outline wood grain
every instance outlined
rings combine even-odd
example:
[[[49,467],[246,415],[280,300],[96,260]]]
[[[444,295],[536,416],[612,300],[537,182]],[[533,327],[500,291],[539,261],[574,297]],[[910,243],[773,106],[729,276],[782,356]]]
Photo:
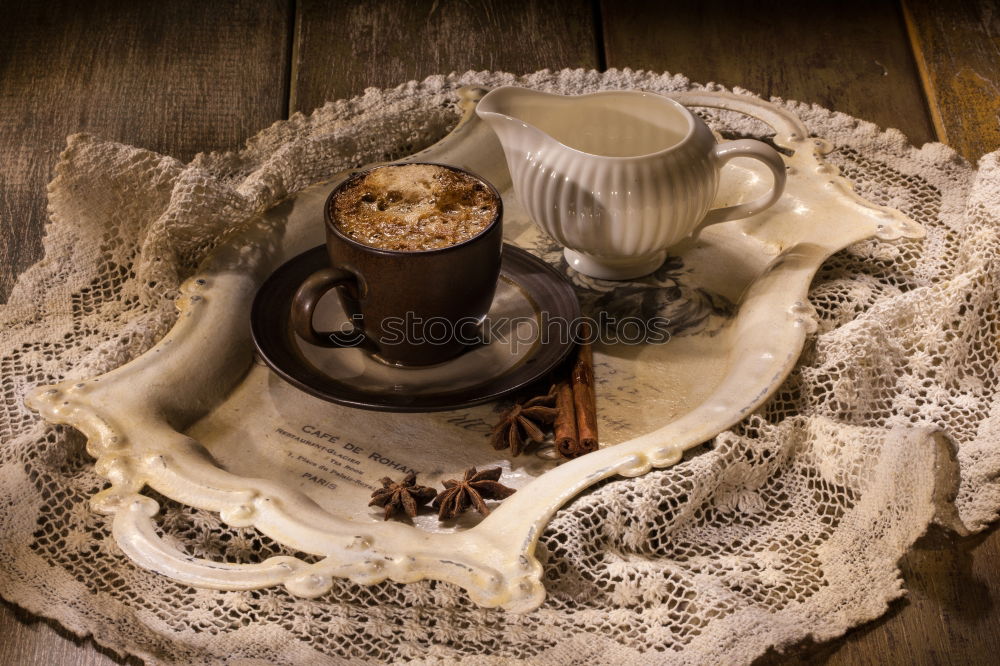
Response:
[[[629,67],[683,73],[695,82],[740,86],[765,96],[775,95],[821,105],[872,121],[883,127],[897,127],[917,146],[935,138],[898,8],[889,3],[846,0],[839,2],[768,2],[737,3],[724,0],[677,0],[667,3],[651,0],[603,0],[602,10],[608,67]]]
[[[406,2],[351,0],[335,3],[299,0],[297,12],[291,110],[308,112],[330,100],[358,95],[367,87],[390,87],[438,73],[473,70],[502,70],[522,74],[545,68],[579,67],[594,68],[599,64],[593,8],[587,0],[553,3],[542,0],[425,0]]]
[[[123,658],[94,644],[91,640],[78,638],[53,621],[39,618],[6,602],[0,601],[0,664],[14,666],[57,666],[62,665],[85,666],[112,666],[116,664],[135,666],[142,664],[141,660],[135,657]]]
[[[929,98],[931,114],[940,140],[952,146],[968,159],[974,161],[985,153],[1000,149],[1000,4],[984,0],[951,0],[945,5],[929,0],[904,0],[904,13],[919,71]]]
[[[290,14],[286,0],[242,1],[226,4],[193,0],[170,2],[115,2],[104,0],[96,2],[4,2],[4,26],[0,34],[0,298],[4,302],[15,275],[41,256],[40,240],[45,219],[45,187],[67,134],[84,131],[188,159],[200,151],[235,148],[263,127],[285,116],[288,81]]]

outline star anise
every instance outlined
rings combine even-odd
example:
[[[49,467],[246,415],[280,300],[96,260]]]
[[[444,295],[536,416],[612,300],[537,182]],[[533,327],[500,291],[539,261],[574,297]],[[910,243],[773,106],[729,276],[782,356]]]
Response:
[[[465,472],[463,480],[447,480],[443,482],[445,489],[438,494],[433,503],[434,507],[438,508],[440,520],[452,519],[472,506],[485,517],[490,511],[484,500],[489,499],[504,499],[516,491],[499,483],[502,471],[500,467],[479,471],[473,467]]]
[[[540,426],[551,424],[555,419],[557,412],[555,405],[556,394],[553,387],[546,395],[533,398],[523,403],[517,403],[501,415],[500,419],[493,428],[490,438],[492,446],[498,451],[509,447],[512,457],[519,456],[528,442],[540,443],[544,440],[545,434]]]
[[[432,488],[415,484],[416,473],[412,471],[407,473],[402,481],[396,483],[387,477],[380,479],[383,488],[375,490],[372,494],[372,500],[368,506],[375,506],[384,507],[384,521],[388,519],[401,509],[405,514],[411,518],[415,517],[419,506],[424,505],[435,497],[438,493]]]

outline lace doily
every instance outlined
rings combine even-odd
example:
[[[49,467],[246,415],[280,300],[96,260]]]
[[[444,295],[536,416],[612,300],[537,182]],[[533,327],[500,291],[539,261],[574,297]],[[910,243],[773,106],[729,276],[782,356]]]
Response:
[[[683,77],[639,72],[568,70],[517,77],[499,72],[440,76],[334,103],[268,127],[237,153],[199,155],[190,163],[81,134],[71,137],[50,186],[45,258],[22,275],[0,315],[3,400],[0,404],[0,595],[114,650],[159,663],[340,663],[346,660],[564,663],[575,658],[612,664],[647,659],[679,664],[748,662],[770,647],[831,638],[882,613],[904,591],[896,562],[933,519],[959,530],[982,530],[1000,510],[999,275],[1000,152],[984,157],[977,171],[940,143],[914,149],[900,133],[819,108],[780,100],[837,149],[829,157],[869,200],[899,208],[927,228],[927,239],[893,244],[865,241],[834,256],[815,279],[810,297],[821,323],[791,378],[764,408],[671,468],[598,486],[557,513],[540,541],[548,598],[539,610],[521,616],[474,606],[459,588],[436,582],[358,586],[340,580],[330,594],[308,601],[277,589],[247,592],[194,590],[132,565],[112,541],[108,519],[90,512],[87,500],[103,486],[79,432],[43,423],[21,403],[25,391],[38,384],[103,373],[141,354],[173,325],[176,288],[221,239],[288,195],[352,166],[400,157],[433,143],[457,121],[455,90],[462,85],[524,85],[568,94],[623,87],[665,92],[696,88]],[[283,550],[252,530],[223,527],[218,517],[157,498],[166,509],[158,520],[164,537],[199,557],[258,562]],[[709,124],[727,136],[760,134],[762,127],[735,113],[707,113]]]

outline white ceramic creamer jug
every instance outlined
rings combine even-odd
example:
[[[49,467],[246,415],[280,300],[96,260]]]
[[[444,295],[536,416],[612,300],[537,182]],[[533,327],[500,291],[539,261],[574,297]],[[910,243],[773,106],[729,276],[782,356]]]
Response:
[[[637,91],[608,91],[578,96],[564,96],[514,87],[504,87],[488,92],[478,104],[477,114],[493,128],[501,142],[517,196],[535,223],[565,247],[564,255],[572,267],[589,276],[607,279],[629,279],[648,274],[660,266],[669,247],[711,224],[753,215],[771,206],[781,197],[787,175],[780,154],[763,142],[746,139],[718,143],[706,124],[680,104],[659,94]],[[769,167],[775,179],[768,193],[750,202],[709,210],[718,188],[720,168],[733,157],[754,157]]]

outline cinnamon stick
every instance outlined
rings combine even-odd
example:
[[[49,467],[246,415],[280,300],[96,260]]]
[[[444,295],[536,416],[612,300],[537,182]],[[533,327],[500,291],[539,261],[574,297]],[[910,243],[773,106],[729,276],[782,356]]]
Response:
[[[554,437],[554,442],[557,450],[565,457],[575,457],[579,455],[578,450],[579,445],[578,440],[576,411],[575,411],[572,387],[568,379],[564,379],[555,384],[557,414],[553,425]]]
[[[578,439],[577,456],[597,450],[598,446],[598,437],[596,411],[596,399],[594,383],[593,356],[591,345],[589,339],[589,326],[585,322],[581,329],[581,341],[578,348],[576,360],[572,369],[570,380],[576,417],[576,427]]]

